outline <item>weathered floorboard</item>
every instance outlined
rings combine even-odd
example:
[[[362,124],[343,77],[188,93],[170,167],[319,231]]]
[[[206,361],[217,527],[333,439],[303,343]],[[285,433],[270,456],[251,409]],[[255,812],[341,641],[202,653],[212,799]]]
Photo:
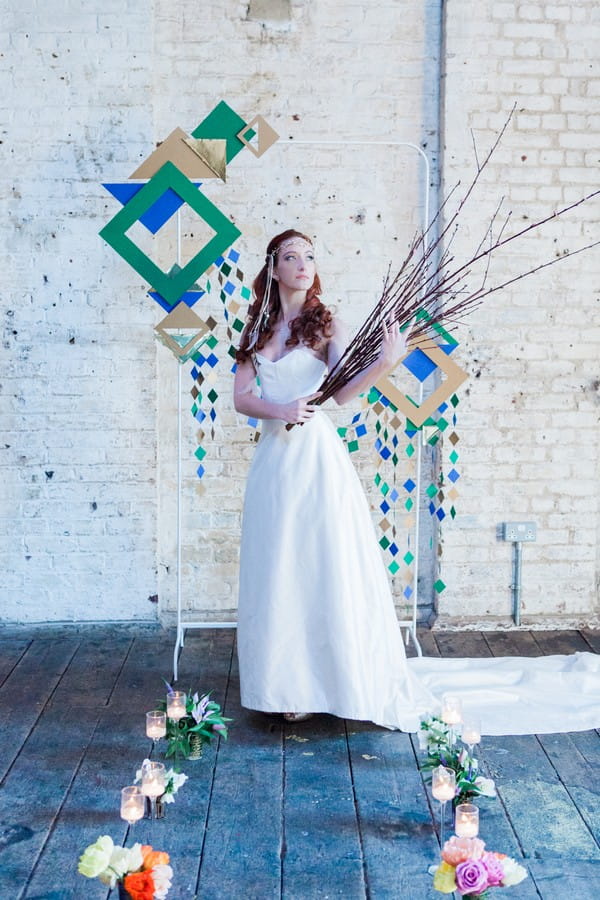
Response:
[[[117,844],[122,844],[128,834],[128,825],[119,818],[120,788],[133,782],[135,771],[152,748],[145,734],[144,711],[154,707],[154,697],[162,692],[161,676],[170,664],[171,651],[160,646],[160,637],[155,636],[106,642],[105,650],[112,649],[114,661],[99,668],[89,691],[99,701],[98,724],[60,813],[60,828],[54,828],[49,837],[42,857],[32,876],[27,893],[28,900],[42,900],[48,891],[65,892],[65,896],[106,897],[107,891],[97,880],[87,880],[76,872],[76,860],[85,848],[101,834],[109,834]],[[125,710],[120,703],[106,707],[104,703],[116,681],[128,684]],[[129,831],[129,845],[134,841],[148,841],[147,823],[141,822]],[[59,863],[70,855],[75,863],[64,870]],[[73,702],[77,718],[83,712],[81,700]],[[87,678],[81,682],[81,690],[85,693]],[[72,688],[65,697],[71,698],[74,692]],[[83,657],[90,660],[89,648]],[[120,657],[116,652],[117,645],[121,652]]]
[[[418,752],[413,736],[322,715],[295,725],[284,725],[281,719],[241,709],[233,631],[191,632],[181,656],[178,688],[210,689],[234,719],[230,740],[206,747],[202,760],[181,762],[190,779],[160,822],[141,821],[131,829],[119,818],[119,791],[152,748],[145,736],[144,715],[164,693],[163,677],[171,676],[173,633],[110,629],[53,630],[28,636],[0,633],[0,772],[3,777],[2,798],[0,898],[25,900],[108,900],[108,889],[97,880],[86,880],[76,872],[77,859],[86,845],[105,832],[118,843],[148,842],[170,852],[175,875],[168,900],[264,900],[309,900],[336,896],[369,900],[432,900],[436,897],[427,868],[437,857],[438,806],[430,801],[418,769]],[[510,894],[516,898],[552,900],[570,893],[590,900],[600,895],[600,807],[597,787],[600,758],[600,739],[596,731],[557,735],[484,738],[478,754],[483,767],[497,780],[499,800],[481,800],[481,835],[491,849],[507,852],[528,867],[532,876]],[[596,649],[600,644],[598,632],[546,632],[456,633],[424,631],[421,644],[427,654],[447,656],[534,655]]]
[[[358,831],[344,721],[330,716],[320,715],[305,723],[286,723],[284,738],[285,787],[283,817],[284,851],[282,873],[282,897],[286,900],[306,900],[323,897],[342,897],[355,900],[366,897],[361,846]]]
[[[70,638],[49,641],[39,640],[32,642],[0,689],[0,708],[3,712],[2,717],[3,726],[0,730],[0,784],[3,780],[17,756],[77,649],[78,640]]]
[[[281,897],[281,872],[283,773],[282,725],[280,720],[244,710],[240,705],[237,661],[234,656],[225,710],[234,720],[229,740],[219,746],[216,778],[212,791],[206,834],[200,864],[198,898],[236,898],[243,884],[243,896],[253,900]]]
[[[370,897],[384,900],[401,897],[434,898],[435,894],[427,867],[439,857],[439,846],[433,830],[428,798],[421,776],[415,763],[415,754],[410,736],[404,733],[388,731],[365,723],[347,722],[355,794],[359,813],[359,825],[366,867],[366,880]]]

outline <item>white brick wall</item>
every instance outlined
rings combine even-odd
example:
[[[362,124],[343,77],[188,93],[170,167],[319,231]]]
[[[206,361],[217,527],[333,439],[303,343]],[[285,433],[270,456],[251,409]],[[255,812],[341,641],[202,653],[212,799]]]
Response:
[[[99,229],[118,208],[99,183],[123,178],[177,125],[189,130],[223,97],[244,117],[260,112],[288,140],[396,140],[423,143],[435,157],[437,120],[436,33],[439,0],[318,3],[294,0],[268,23],[246,17],[248,3],[229,0],[201,4],[187,0],[46,0],[11,0],[0,24],[2,165],[0,187],[6,213],[0,218],[6,277],[2,288],[1,441],[2,620],[172,619],[175,597],[175,463],[177,363],[153,338],[152,328],[163,316],[138,276],[97,238]],[[587,326],[597,313],[598,257],[590,253],[492,299],[463,332],[462,360],[482,377],[470,380],[459,407],[459,518],[443,530],[441,621],[508,615],[509,547],[495,542],[496,522],[516,515],[537,520],[540,541],[527,549],[524,570],[526,613],[537,618],[591,618],[598,610],[594,584],[597,570],[597,333]],[[464,230],[476,238],[501,185],[512,205],[531,217],[578,196],[597,175],[598,81],[592,79],[597,40],[594,4],[472,4],[446,2],[445,183],[472,173],[469,127],[484,148],[516,99],[519,111]],[[320,264],[328,296],[351,326],[358,324],[376,295],[389,258],[399,259],[416,223],[423,183],[415,154],[408,150],[306,147],[276,145],[261,161],[242,153],[230,166],[227,185],[210,184],[207,193],[241,228],[242,269],[251,277],[272,232],[296,223],[318,235]],[[194,456],[197,426],[189,413],[189,366],[183,369],[184,494],[183,603],[197,617],[223,617],[236,606],[239,521],[245,471],[252,453],[248,431],[231,410],[231,380],[224,360],[219,367],[220,418],[216,442],[207,446],[205,491],[200,493]],[[545,237],[520,249],[515,266],[593,238],[590,212],[581,210]],[[159,245],[166,265],[174,258],[173,227]],[[195,246],[184,217],[184,256]],[[360,466],[367,486],[374,470],[364,457]],[[200,312],[222,315],[215,297]]]
[[[489,618],[491,623],[510,621],[511,546],[496,540],[497,523],[510,519],[535,520],[539,529],[537,543],[523,547],[523,622],[589,622],[598,618],[598,477],[599,351],[598,328],[600,255],[595,249],[494,295],[471,319],[462,355],[473,372],[476,357],[484,361],[479,378],[470,380],[459,418],[461,468],[459,518],[443,529],[442,575],[449,588],[439,600],[440,625]],[[468,177],[473,167],[465,132],[473,128],[481,151],[489,146],[514,102],[517,114],[490,169],[485,200],[502,191],[514,216],[513,230],[600,187],[598,174],[597,95],[597,11],[594,4],[468,4],[452,0],[447,4],[446,147],[444,175],[447,185]],[[594,201],[517,246],[495,268],[495,280],[598,238],[599,203]],[[468,223],[473,235],[485,225],[486,205],[474,205]],[[463,24],[467,13],[471,17],[468,33]]]

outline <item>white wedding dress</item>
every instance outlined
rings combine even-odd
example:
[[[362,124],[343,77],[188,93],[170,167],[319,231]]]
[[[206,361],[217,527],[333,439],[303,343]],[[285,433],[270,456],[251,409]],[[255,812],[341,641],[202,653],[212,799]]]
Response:
[[[583,730],[600,726],[600,657],[591,653],[535,658],[454,659],[418,658],[407,660],[384,565],[363,490],[349,455],[326,414],[319,410],[309,422],[288,431],[281,420],[265,420],[248,477],[242,529],[238,623],[238,647],[242,705],[267,712],[323,712],[350,719],[369,720],[385,727],[415,732],[424,713],[437,711],[443,692],[459,693],[466,708],[481,717],[483,734],[517,734]],[[275,362],[256,354],[262,397],[282,404],[315,392],[323,379],[326,366],[302,345]]]

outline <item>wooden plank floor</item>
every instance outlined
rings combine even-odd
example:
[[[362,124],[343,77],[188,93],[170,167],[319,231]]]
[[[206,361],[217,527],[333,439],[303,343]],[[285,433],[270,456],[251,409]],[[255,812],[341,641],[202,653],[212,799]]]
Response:
[[[229,741],[205,750],[203,760],[181,764],[190,778],[161,822],[141,821],[131,830],[118,818],[119,792],[152,749],[144,734],[144,714],[163,693],[162,676],[170,678],[174,634],[157,629],[119,629],[114,627],[0,631],[0,900],[105,900],[109,895],[104,885],[76,874],[77,857],[99,834],[110,834],[117,843],[145,842],[170,852],[176,876],[168,898],[240,898],[306,900],[313,898],[404,898],[420,900],[442,896],[433,891],[427,868],[439,852],[436,817],[419,772],[416,740],[405,734],[322,715],[298,725],[241,709],[233,631],[192,632],[181,655],[179,686],[212,690],[234,721]],[[516,900],[600,897],[600,743],[597,731],[558,735],[485,738],[478,755],[498,784],[500,799],[482,801],[482,835],[490,847],[509,853],[526,864],[531,877],[505,895]],[[535,655],[600,649],[600,633],[575,632],[423,633],[425,653],[446,656]]]

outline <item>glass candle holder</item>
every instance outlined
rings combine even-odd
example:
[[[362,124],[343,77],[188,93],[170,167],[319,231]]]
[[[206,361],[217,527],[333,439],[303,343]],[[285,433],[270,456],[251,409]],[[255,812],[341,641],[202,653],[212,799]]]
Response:
[[[471,754],[474,745],[479,744],[481,740],[481,723],[479,718],[470,714],[464,714],[461,733],[461,740],[470,748]]]
[[[178,721],[186,715],[186,693],[183,691],[173,691],[167,695],[167,714],[169,718],[175,721]]]
[[[460,804],[456,807],[455,814],[455,832],[458,837],[476,837],[479,832],[479,808],[473,804],[465,803],[467,804]]]
[[[120,817],[132,825],[143,817],[145,810],[145,797],[141,790],[137,785],[122,787],[121,795]]]
[[[461,723],[462,719],[462,703],[460,698],[456,695],[444,694],[442,698],[442,707],[441,718],[446,724],[452,727]]]
[[[166,769],[163,763],[153,761],[149,761],[142,766],[142,784],[141,786],[142,794],[151,798],[156,798],[164,793],[166,785]]]
[[[432,773],[432,796],[440,802],[440,848],[443,849],[444,845],[444,841],[445,807],[448,800],[452,800],[455,796],[456,792],[456,776],[454,770],[445,767],[440,765]]]
[[[154,741],[161,739],[166,736],[166,713],[159,710],[154,710],[146,713],[146,735]]]

